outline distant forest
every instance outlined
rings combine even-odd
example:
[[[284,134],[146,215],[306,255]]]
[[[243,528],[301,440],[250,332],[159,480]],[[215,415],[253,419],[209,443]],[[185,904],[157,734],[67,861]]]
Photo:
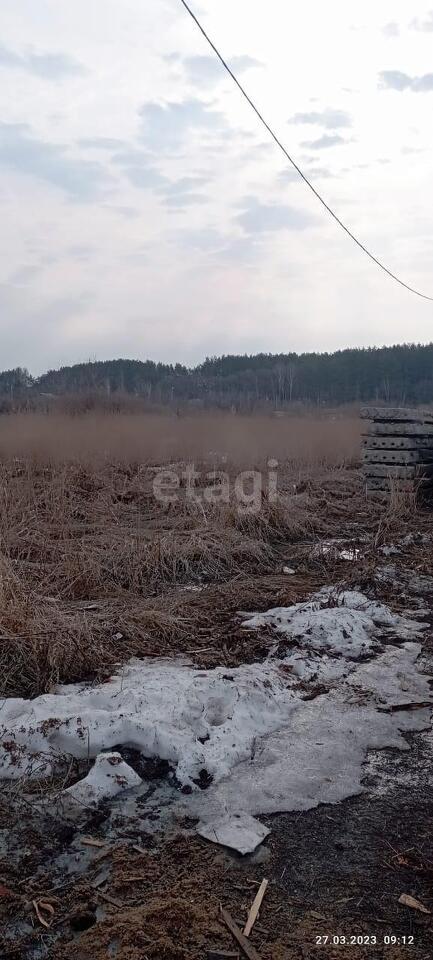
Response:
[[[258,409],[282,410],[297,404],[328,406],[372,401],[396,404],[424,404],[433,402],[433,343],[426,345],[400,345],[380,348],[348,349],[333,353],[232,355],[208,358],[194,368],[148,361],[122,359],[82,363],[50,371],[35,379],[27,370],[20,368],[0,373],[0,411],[38,407],[56,402],[56,398],[79,397],[84,410],[99,400],[115,407],[117,401],[135,398],[149,408],[163,406],[231,409],[239,411]]]

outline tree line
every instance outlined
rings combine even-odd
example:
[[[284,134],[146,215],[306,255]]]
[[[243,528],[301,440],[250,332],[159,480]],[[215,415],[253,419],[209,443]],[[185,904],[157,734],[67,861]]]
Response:
[[[400,405],[433,403],[433,343],[426,345],[405,344],[388,347],[343,350],[332,353],[229,355],[211,357],[194,367],[125,359],[82,363],[51,370],[39,377],[33,377],[26,369],[18,368],[0,373],[0,409],[31,406],[39,401],[68,396],[111,398],[126,396],[138,398],[150,407],[157,405],[211,407],[244,411],[255,409],[284,409],[295,404],[326,406],[373,401]]]

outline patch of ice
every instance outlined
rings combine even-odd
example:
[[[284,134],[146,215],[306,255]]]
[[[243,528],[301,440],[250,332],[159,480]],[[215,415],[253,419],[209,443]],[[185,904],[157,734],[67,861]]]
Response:
[[[419,533],[410,533],[405,536],[400,540],[400,544],[403,546],[422,545],[426,545],[430,544],[432,539],[431,535]]]
[[[174,766],[177,781],[193,791],[178,801],[178,809],[200,819],[200,830],[210,831],[221,818],[230,832],[233,817],[308,808],[324,802],[336,802],[361,790],[362,765],[369,749],[390,746],[409,749],[402,733],[428,727],[429,710],[385,712],[384,706],[431,699],[427,680],[417,666],[421,644],[407,641],[399,646],[391,645],[391,638],[405,641],[421,635],[422,625],[392,613],[388,608],[352,590],[338,595],[328,588],[315,595],[309,602],[250,616],[247,626],[267,624],[297,641],[288,655],[230,669],[222,667],[202,671],[181,660],[131,660],[119,673],[101,685],[78,684],[59,687],[56,693],[30,700],[6,699],[0,712],[0,777],[14,779],[33,774],[38,764],[39,776],[54,771],[65,754],[80,759],[93,758],[119,744],[141,751],[145,756],[166,759]],[[106,753],[87,778],[93,789],[106,762]],[[203,783],[203,770],[210,785],[203,791],[196,784]]]
[[[118,752],[102,753],[96,757],[94,764],[86,777],[65,790],[63,796],[71,799],[80,804],[93,806],[105,799],[109,799],[124,791],[142,785],[142,780],[128,764],[123,761],[121,756]]]
[[[251,614],[248,619],[243,621],[242,626],[250,629],[268,626],[281,634],[305,647],[320,651],[326,651],[354,657],[369,653],[382,635],[392,632],[402,638],[411,639],[418,636],[421,628],[418,622],[408,620],[390,611],[388,607],[376,601],[370,600],[362,594],[355,591],[345,591],[333,597],[332,591],[326,588],[313,596],[311,600],[288,607],[277,607],[260,614]]]
[[[199,835],[211,841],[234,849],[244,855],[254,851],[271,832],[256,819],[245,813],[239,813],[233,816],[227,814],[199,825],[196,831]]]
[[[410,594],[415,594],[411,598],[411,602],[417,605],[423,602],[418,594],[429,594],[433,593],[433,578],[413,571],[409,568],[398,567],[394,564],[389,564],[376,570],[375,575],[376,580],[398,586]]]
[[[378,712],[377,706],[384,701],[384,694],[377,695],[370,689],[382,682],[389,703],[407,702],[407,693],[402,690],[400,677],[416,671],[415,664],[420,649],[418,644],[406,644],[404,648],[390,648],[375,661],[377,675],[373,683],[371,675],[366,677],[360,665],[351,675],[352,685],[339,684],[327,694],[298,704],[292,715],[289,723],[272,732],[258,743],[253,757],[237,766],[235,774],[211,785],[204,795],[191,797],[190,809],[206,822],[227,811],[231,813],[242,811],[253,815],[308,809],[322,803],[334,803],[362,791],[363,766],[368,750],[392,747],[402,750],[410,749],[402,733],[429,728],[429,709],[391,713]],[[418,674],[416,698],[428,697],[428,682]]]
[[[334,558],[353,562],[358,561],[361,555],[361,550],[357,547],[351,544],[347,545],[347,541],[336,538],[324,541],[322,541],[313,548],[313,557],[321,557],[330,555]],[[346,543],[346,547],[341,545]]]

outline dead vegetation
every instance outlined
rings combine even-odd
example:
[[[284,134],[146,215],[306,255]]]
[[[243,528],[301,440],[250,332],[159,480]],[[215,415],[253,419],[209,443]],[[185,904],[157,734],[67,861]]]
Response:
[[[0,458],[34,458],[40,462],[74,460],[92,465],[109,461],[126,465],[144,463],[157,465],[178,460],[205,462],[210,470],[225,459],[234,465],[259,466],[269,457],[310,465],[350,462],[359,458],[360,421],[355,415],[328,414],[324,416],[283,416],[204,414],[176,416],[169,412],[159,414],[90,412],[85,415],[21,413],[1,417],[0,442]]]
[[[233,504],[217,508],[205,504],[199,507],[186,501],[173,505],[158,505],[151,492],[152,474],[140,467],[129,471],[110,465],[91,471],[75,463],[42,467],[28,461],[24,468],[10,462],[0,466],[0,572],[0,663],[3,693],[33,695],[47,690],[59,680],[76,680],[111,668],[127,656],[159,653],[204,646],[202,636],[203,610],[197,611],[195,589],[210,584],[226,585],[226,595],[220,598],[219,608],[233,611],[242,598],[247,605],[253,602],[248,579],[243,588],[237,581],[275,573],[286,545],[326,529],[326,524],[306,510],[302,494],[299,503],[270,504],[264,500],[259,516],[238,515]],[[208,595],[207,604],[219,602]]]
[[[18,416],[16,438],[22,457],[4,457],[0,464],[0,651],[1,693],[31,696],[50,690],[55,683],[106,675],[131,655],[165,655],[183,651],[205,665],[221,663],[233,665],[263,655],[263,644],[240,631],[235,612],[298,601],[329,579],[334,559],[315,552],[315,545],[325,538],[353,537],[377,547],[411,516],[412,505],[395,495],[386,511],[376,501],[366,499],[360,474],[346,459],[346,445],[328,452],[332,463],[325,468],[321,454],[302,464],[286,442],[286,456],[278,471],[279,500],[271,503],[267,494],[266,460],[254,460],[254,446],[248,466],[263,465],[264,484],[258,512],[241,511],[232,491],[229,503],[212,503],[204,497],[203,476],[221,463],[233,479],[239,462],[224,461],[230,443],[238,442],[245,425],[244,418],[218,418],[229,427],[225,443],[213,432],[214,459],[195,462],[200,475],[191,500],[181,483],[177,503],[158,503],[152,488],[156,468],[147,459],[117,460],[84,454],[81,459],[45,455],[31,456],[40,427],[27,450],[28,433],[22,433]],[[2,419],[0,450],[9,444],[7,429],[13,418]],[[113,436],[128,437],[128,421],[120,416]],[[182,444],[188,422],[170,419],[179,432],[175,443]],[[71,418],[62,444],[65,450],[75,433]],[[43,428],[47,438],[56,421],[47,415]],[[337,429],[354,439],[351,423],[342,424]],[[86,420],[78,422],[78,437],[91,428]],[[258,417],[254,437],[263,436],[263,425]],[[296,568],[296,577],[283,574],[285,565]],[[318,427],[303,421],[304,435]],[[53,450],[58,436],[55,429],[50,443]],[[282,441],[282,421],[275,421]],[[182,471],[185,463],[174,463],[174,469]],[[29,414],[29,424],[38,420]]]

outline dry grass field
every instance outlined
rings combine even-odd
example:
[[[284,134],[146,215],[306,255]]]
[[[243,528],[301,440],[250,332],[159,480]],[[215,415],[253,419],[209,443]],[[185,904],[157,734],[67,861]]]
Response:
[[[82,463],[113,462],[128,464],[160,464],[175,460],[209,462],[209,469],[224,458],[237,465],[261,465],[268,458],[313,465],[349,462],[359,457],[360,420],[355,416],[301,417],[275,417],[210,414],[178,417],[172,414],[130,414],[90,413],[86,415],[23,413],[0,418],[0,459],[17,457],[45,462],[77,461]]]
[[[58,680],[76,680],[106,670],[129,655],[206,646],[199,631],[208,608],[184,588],[193,585],[224,585],[236,607],[243,583],[244,605],[256,589],[248,578],[280,573],[289,546],[333,531],[336,521],[328,512],[328,497],[352,489],[355,481],[348,470],[358,456],[359,423],[355,420],[326,420],[223,417],[115,416],[58,417],[28,414],[2,418],[0,425],[1,650],[0,657],[2,693],[32,695],[48,690]],[[232,487],[229,503],[213,504],[203,497],[206,473],[222,467],[234,479],[241,468],[263,469],[263,495],[258,513],[240,513]],[[160,503],[154,496],[155,465],[171,464],[180,474],[187,463],[194,463],[199,474],[192,501],[181,494],[176,504]],[[280,498],[274,504],[267,498],[267,458],[279,459]]]

